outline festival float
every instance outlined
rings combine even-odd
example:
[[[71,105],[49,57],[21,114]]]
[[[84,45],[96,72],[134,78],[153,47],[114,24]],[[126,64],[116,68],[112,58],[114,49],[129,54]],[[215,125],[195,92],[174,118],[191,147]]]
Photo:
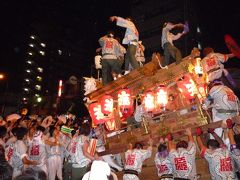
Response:
[[[86,95],[85,100],[91,117],[93,121],[93,126],[104,125],[105,138],[106,144],[106,150],[100,155],[121,153],[127,150],[129,143],[141,142],[145,145],[150,137],[154,140],[154,144],[157,146],[161,137],[165,137],[168,133],[172,133],[175,140],[183,139],[185,129],[191,127],[194,135],[196,127],[202,127],[203,131],[207,131],[208,128],[214,128],[221,127],[222,121],[212,123],[211,114],[202,108],[202,103],[207,94],[207,79],[202,70],[201,64],[200,53],[198,49],[194,48],[189,56],[182,59],[181,63],[177,64],[173,63],[166,68],[162,68],[162,58],[159,53],[154,53],[150,62],[139,68],[132,71],[128,74],[121,77],[105,86],[98,85],[100,84],[95,82],[96,90],[92,90],[85,86]],[[134,112],[138,101],[140,101],[142,110],[138,114],[140,125],[126,123],[129,117],[134,116]],[[203,172],[208,169],[205,162],[204,168]],[[203,162],[199,164],[204,164]]]

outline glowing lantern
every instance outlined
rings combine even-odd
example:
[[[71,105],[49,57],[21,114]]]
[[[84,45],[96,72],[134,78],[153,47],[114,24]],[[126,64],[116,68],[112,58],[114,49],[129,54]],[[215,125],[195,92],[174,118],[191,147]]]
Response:
[[[121,89],[118,93],[118,105],[121,107],[130,108],[132,105],[132,101],[130,91],[129,89]]]
[[[155,107],[154,98],[154,93],[151,91],[147,91],[145,95],[143,100],[144,108],[146,111],[151,112],[153,111]]]
[[[155,103],[157,107],[165,107],[167,105],[168,101],[168,96],[167,89],[164,85],[160,85],[159,87],[158,85],[156,92],[156,96],[155,94],[156,98]]]
[[[133,106],[133,101],[131,95],[130,90],[125,88],[126,89],[122,89],[118,91],[118,103],[119,109],[124,119],[130,116],[131,116],[134,111]]]
[[[203,70],[201,65],[200,62],[201,58],[197,57],[199,58],[196,58],[196,64],[194,70],[195,68],[195,73],[199,75],[202,75],[203,74]]]
[[[196,86],[193,80],[188,76],[184,76],[182,79],[177,82],[177,85],[179,89],[185,97],[186,98],[189,100],[193,99],[196,96],[194,95],[198,93],[197,92]]]
[[[101,106],[99,102],[98,104],[97,102],[95,103],[91,103],[89,106],[89,112],[91,117],[93,121],[94,126],[95,125],[104,123],[106,120],[104,115],[101,110]]]
[[[103,114],[108,115],[112,113],[113,109],[113,97],[109,95],[104,95],[101,100],[101,110]]]

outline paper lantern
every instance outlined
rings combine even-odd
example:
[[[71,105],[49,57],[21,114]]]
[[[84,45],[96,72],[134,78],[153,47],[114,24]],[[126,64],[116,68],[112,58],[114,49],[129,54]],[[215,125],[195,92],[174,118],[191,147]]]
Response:
[[[118,103],[119,107],[131,108],[130,107],[132,106],[132,102],[130,90],[128,89],[122,89],[118,91]]]
[[[96,102],[95,103],[91,103],[89,106],[89,112],[92,119],[94,125],[100,124],[104,123],[106,119],[104,115],[101,110],[101,106],[100,103]]]
[[[152,112],[155,108],[154,93],[151,91],[147,91],[145,94],[143,101],[145,111],[150,112]]]
[[[193,80],[187,75],[185,76],[180,80],[178,80],[177,85],[179,89],[183,95],[183,96],[189,100],[193,99],[194,97],[195,99],[195,94],[197,94],[198,93],[196,87],[196,86]]]
[[[196,57],[196,61],[195,68],[194,69],[196,74],[201,75],[203,74],[203,69],[200,62],[201,60],[202,59],[198,57],[197,59]]]
[[[161,85],[157,87],[155,95],[155,104],[157,108],[165,107],[167,105],[168,101],[168,96],[167,87],[163,86],[165,85]]]
[[[123,119],[125,119],[133,114],[134,111],[133,106],[133,101],[131,95],[131,93],[129,89],[125,88],[126,89],[122,89],[118,91],[118,103],[119,109],[122,115]]]
[[[113,111],[113,97],[109,95],[104,95],[101,100],[101,110],[103,114],[108,115],[112,113]]]
[[[103,57],[100,55],[96,55],[94,60],[95,62],[95,68],[98,69],[102,69],[101,58]]]

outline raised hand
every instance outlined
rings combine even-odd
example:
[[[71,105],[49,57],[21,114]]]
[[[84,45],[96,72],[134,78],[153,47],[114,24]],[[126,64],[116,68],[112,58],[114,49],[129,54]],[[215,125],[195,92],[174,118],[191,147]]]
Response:
[[[170,133],[166,135],[166,137],[168,141],[172,141],[173,139],[172,134]]]
[[[108,19],[112,22],[113,22],[117,20],[117,17],[116,16],[112,16]]]
[[[186,135],[191,136],[192,135],[191,128],[187,128],[185,132]]]
[[[202,129],[199,127],[197,127],[196,130],[196,135],[199,136],[202,134]]]
[[[234,124],[233,123],[231,119],[227,119],[226,121],[227,127],[228,129],[232,129]]]

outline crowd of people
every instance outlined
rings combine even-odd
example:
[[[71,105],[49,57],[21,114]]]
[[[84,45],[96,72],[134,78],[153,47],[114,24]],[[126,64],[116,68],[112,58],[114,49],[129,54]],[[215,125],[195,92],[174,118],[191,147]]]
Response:
[[[153,140],[149,138],[148,147],[144,148],[142,143],[138,142],[134,145],[130,143],[128,149],[122,158],[120,154],[99,156],[99,153],[105,150],[104,135],[101,125],[92,129],[88,119],[81,121],[77,121],[72,118],[59,117],[55,119],[50,116],[43,119],[38,117],[29,119],[25,117],[20,117],[13,114],[1,120],[0,133],[0,179],[6,180],[9,179],[47,179],[52,180],[59,179],[71,179],[75,180],[82,179],[107,179],[117,179],[115,172],[124,171],[123,180],[138,179],[142,169],[142,165],[144,161],[152,156],[153,150]],[[209,164],[209,169],[212,179],[238,179],[240,170],[240,125],[229,119],[221,127],[229,141],[224,141],[213,129],[203,132],[201,128],[193,129],[187,128],[184,134],[188,136],[188,141],[182,140],[175,143],[172,135],[168,133],[165,137],[161,137],[154,160],[156,167],[157,174],[160,179],[189,179],[193,180],[198,179],[199,175],[197,174],[196,161],[197,146],[192,133],[196,134],[196,140],[202,157],[206,159]],[[92,145],[95,140],[96,146],[96,151]],[[206,133],[210,133],[211,137],[207,136]]]

